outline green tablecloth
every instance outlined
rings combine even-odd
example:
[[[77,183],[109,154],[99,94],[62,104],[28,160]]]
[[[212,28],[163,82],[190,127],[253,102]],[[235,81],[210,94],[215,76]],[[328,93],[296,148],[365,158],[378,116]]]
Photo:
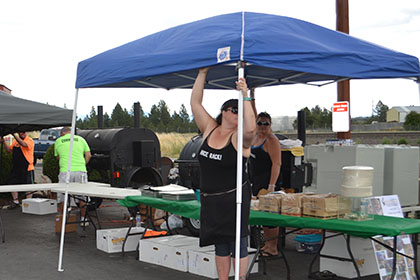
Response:
[[[354,236],[366,238],[377,235],[394,236],[406,234],[420,233],[420,220],[375,215],[373,220],[363,221],[355,221],[335,219],[324,220],[313,218],[288,216],[263,212],[257,211],[251,211],[249,222],[250,225],[276,226],[298,228],[325,229],[345,233]],[[199,219],[200,215],[200,203],[197,201],[174,201],[143,196],[129,196],[122,200],[118,200],[119,204],[126,207],[133,207],[139,204],[143,204],[185,217],[190,218]]]

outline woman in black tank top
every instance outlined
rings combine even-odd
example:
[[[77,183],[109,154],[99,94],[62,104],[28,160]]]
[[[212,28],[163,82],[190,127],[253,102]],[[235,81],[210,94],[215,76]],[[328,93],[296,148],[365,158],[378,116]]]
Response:
[[[251,156],[249,162],[250,182],[251,180],[253,194],[257,196],[262,189],[272,192],[275,191],[277,182],[280,174],[281,164],[281,146],[279,140],[273,133],[271,129],[271,116],[265,112],[260,112],[257,117],[257,132],[251,148]],[[263,253],[265,256],[278,255],[278,243],[279,227],[264,227],[265,244],[262,248]],[[255,102],[252,103],[256,114]]]
[[[235,257],[234,253],[236,218],[236,183],[237,151],[240,147],[243,151],[242,198],[240,267],[239,271],[240,279],[245,279],[248,266],[248,262],[246,238],[248,234],[248,224],[250,208],[251,190],[247,178],[245,163],[250,154],[250,147],[256,130],[255,118],[250,103],[246,82],[242,79],[236,83],[237,89],[241,91],[244,98],[243,147],[237,146],[238,100],[232,99],[225,102],[222,106],[220,114],[215,121],[207,112],[202,105],[203,94],[208,68],[200,69],[192,90],[191,101],[192,110],[197,126],[203,134],[203,144],[199,151],[200,173],[201,204],[200,221],[200,246],[204,246],[214,244],[216,249],[216,263],[219,279],[228,279],[231,261],[231,257]]]

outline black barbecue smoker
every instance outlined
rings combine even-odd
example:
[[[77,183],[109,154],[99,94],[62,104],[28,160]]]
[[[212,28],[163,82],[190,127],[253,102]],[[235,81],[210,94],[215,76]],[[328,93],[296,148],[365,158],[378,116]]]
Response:
[[[91,150],[92,157],[88,165],[88,169],[93,169],[99,171],[104,181],[108,182],[114,187],[120,187],[124,188],[129,187],[137,188],[142,185],[162,185],[161,166],[160,145],[157,136],[150,130],[142,128],[114,128],[110,129],[81,130],[78,134],[88,142]]]
[[[135,128],[117,128],[103,129],[103,123],[102,106],[98,106],[98,129],[82,130],[78,130],[78,135],[82,136],[87,142],[91,150],[92,157],[87,167],[100,173],[101,180],[106,183],[110,183],[112,187],[131,188],[139,188],[145,185],[150,185],[154,186],[163,185],[161,155],[160,144],[158,138],[154,132],[145,128],[140,128],[139,115],[140,103],[134,103],[134,110]]]

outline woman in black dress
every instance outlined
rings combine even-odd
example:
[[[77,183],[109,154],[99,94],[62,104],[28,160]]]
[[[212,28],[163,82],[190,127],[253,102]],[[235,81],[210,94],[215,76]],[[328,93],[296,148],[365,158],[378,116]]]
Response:
[[[214,244],[216,251],[216,263],[219,279],[227,280],[229,275],[231,260],[235,252],[236,204],[236,182],[238,122],[238,100],[232,99],[227,101],[222,105],[220,114],[216,119],[212,118],[204,108],[202,102],[205,81],[209,68],[200,69],[193,88],[191,98],[191,106],[195,121],[198,127],[203,134],[203,143],[199,152],[201,201],[200,226],[200,246],[204,246]],[[240,79],[237,83],[237,89],[241,91],[244,99],[243,140],[243,147],[239,147],[243,150],[242,198],[240,264],[239,273],[241,279],[245,279],[248,266],[248,256],[247,247],[248,225],[250,207],[251,191],[247,178],[245,163],[250,154],[250,148],[255,132],[255,118],[251,106],[246,83],[244,79]]]

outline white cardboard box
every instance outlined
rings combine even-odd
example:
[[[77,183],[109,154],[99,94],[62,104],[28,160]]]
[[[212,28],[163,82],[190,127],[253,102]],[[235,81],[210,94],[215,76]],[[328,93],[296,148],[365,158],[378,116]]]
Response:
[[[41,215],[49,214],[53,213],[57,213],[57,201],[52,199],[38,198],[31,198],[27,199],[23,199],[22,202],[22,212],[25,213]]]
[[[110,253],[122,252],[122,246],[125,239],[126,233],[127,235],[128,228],[114,228],[112,229],[104,229],[96,231],[96,239],[97,249],[105,252]],[[129,236],[125,245],[124,252],[135,251],[141,236],[141,234]],[[130,233],[142,233],[145,229],[141,227],[132,227]]]
[[[189,272],[195,274],[213,279],[217,279],[218,275],[215,260],[215,251],[214,246],[207,246],[196,249],[193,249],[188,252],[189,260],[189,264],[188,266]],[[256,249],[252,248],[248,248],[249,260],[249,267],[256,252]],[[252,268],[251,273],[258,273],[258,263],[256,262]],[[232,260],[231,268],[229,276],[234,276],[233,259]]]
[[[357,237],[351,237],[350,242],[350,247],[361,275],[362,277],[367,275],[378,274],[378,270],[376,262],[375,255],[371,240]],[[357,273],[352,263],[350,262],[320,257],[320,271],[328,270],[336,274],[341,277],[350,278],[357,278]],[[321,254],[341,257],[346,258],[350,258],[346,248],[346,243],[345,238],[341,235],[330,238],[327,239],[323,248]],[[327,233],[327,236],[332,234]]]
[[[145,262],[159,265],[181,271],[186,272],[188,271],[188,251],[193,248],[199,248],[199,238],[180,235],[174,235],[172,236],[167,236],[140,240],[140,249],[139,260]]]

